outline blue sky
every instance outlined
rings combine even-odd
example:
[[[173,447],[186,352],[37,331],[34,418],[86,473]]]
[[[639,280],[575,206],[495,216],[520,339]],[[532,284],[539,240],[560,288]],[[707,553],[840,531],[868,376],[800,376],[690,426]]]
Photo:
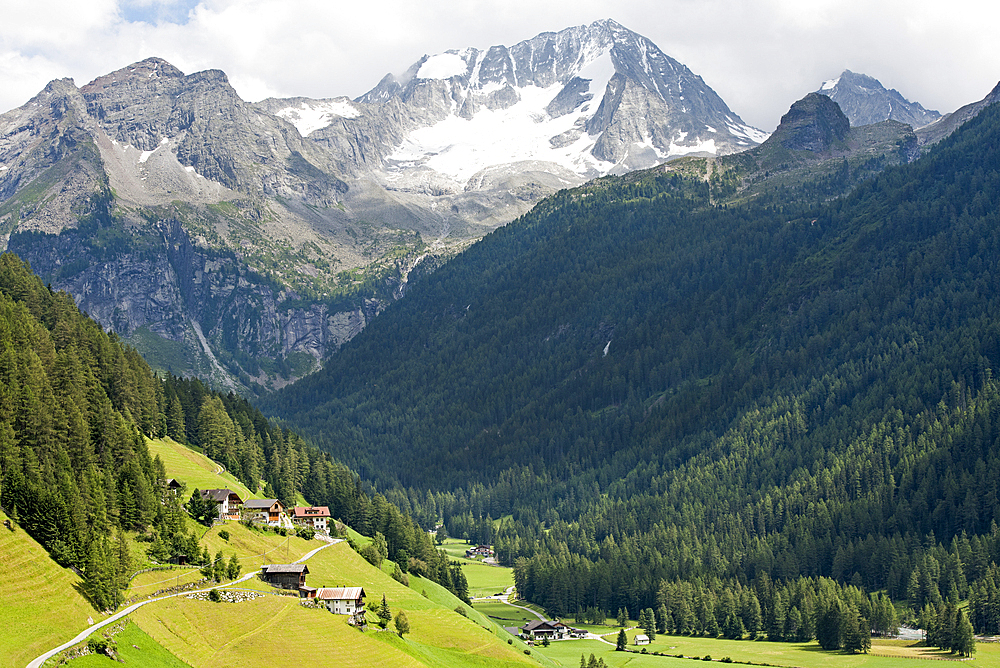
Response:
[[[78,85],[149,56],[160,56],[187,73],[208,69],[223,69],[242,98],[254,100],[269,96],[356,97],[374,86],[384,74],[401,72],[423,55],[472,46],[510,45],[541,33],[609,17],[653,40],[661,49],[702,76],[745,121],[769,132],[791,104],[845,69],[870,75],[926,107],[946,112],[985,96],[1000,79],[1000,43],[992,29],[1000,23],[1000,3],[975,0],[747,0],[521,0],[376,0],[344,2],[321,0],[0,0],[0,112],[24,104],[53,78],[72,77]]]
[[[152,25],[170,24],[183,25],[188,23],[191,11],[198,5],[200,0],[184,0],[177,2],[155,2],[147,0],[134,0],[119,3],[122,21],[135,23],[140,22]]]

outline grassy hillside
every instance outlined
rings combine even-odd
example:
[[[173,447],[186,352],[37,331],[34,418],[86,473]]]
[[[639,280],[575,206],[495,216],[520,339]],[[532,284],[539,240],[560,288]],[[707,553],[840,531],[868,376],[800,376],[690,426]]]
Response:
[[[132,622],[113,638],[118,656],[126,664],[139,665],[145,668],[186,668],[186,665],[159,645]],[[91,654],[73,660],[69,665],[73,668],[108,668],[119,665],[106,656]]]
[[[98,621],[100,617],[80,592],[82,580],[70,570],[59,567],[42,547],[20,528],[12,532],[1,525],[8,517],[0,511],[0,579],[4,584],[0,604],[0,615],[4,620],[4,629],[0,636],[0,667],[15,666],[21,668],[37,655],[68,639],[67,627],[86,629],[88,616]]]
[[[230,488],[245,499],[258,497],[232,475],[206,456],[169,438],[147,440],[150,456],[160,455],[168,475],[186,484],[188,495],[196,488],[203,489]]]
[[[442,547],[452,560],[457,561],[462,565],[462,570],[468,582],[469,597],[474,598],[488,596],[502,592],[507,588],[514,585],[513,572],[511,568],[487,564],[481,560],[465,558],[465,551],[473,545],[469,542],[456,539],[447,539]]]
[[[373,623],[366,634],[348,626],[344,617],[300,606],[296,598],[269,595],[242,604],[216,604],[179,597],[146,606],[133,615],[139,626],[168,651],[194,667],[264,665],[279,667],[324,664],[351,666],[389,665],[398,666],[497,666],[536,665],[516,644],[508,645],[486,618],[465,618],[452,610],[459,602],[432,583],[412,579],[409,589],[371,566],[344,542],[323,550],[308,561],[310,586],[359,585],[365,588],[369,600],[380,600],[384,593],[393,612],[406,611],[412,631],[402,639],[390,632],[377,631]],[[253,559],[250,553],[265,548],[282,553],[285,539],[272,534],[255,535],[244,527],[233,525],[227,527],[232,535],[228,545],[238,547],[237,555]],[[289,559],[295,559],[308,548],[318,547],[321,543],[300,541],[289,548]],[[218,537],[209,538],[213,550]],[[416,587],[428,592],[427,598]]]

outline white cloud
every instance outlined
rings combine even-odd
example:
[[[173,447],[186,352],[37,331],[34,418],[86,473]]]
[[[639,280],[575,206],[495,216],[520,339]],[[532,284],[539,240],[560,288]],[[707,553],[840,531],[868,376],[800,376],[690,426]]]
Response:
[[[0,0],[0,110],[22,105],[52,78],[73,77],[80,84],[151,55],[163,57],[187,73],[210,68],[224,70],[243,98],[258,99],[268,96],[355,97],[373,87],[386,72],[400,73],[427,52],[516,43],[540,33],[609,17],[643,34],[705,79],[745,121],[770,131],[791,103],[846,68],[871,75],[927,107],[947,111],[984,96],[1000,78],[1000,44],[987,27],[1000,24],[1000,5],[973,0],[942,3],[925,0],[757,0],[579,0],[542,3],[532,0],[445,2],[441,0],[373,0],[357,3],[332,3],[327,0],[46,0],[28,3],[17,0]]]

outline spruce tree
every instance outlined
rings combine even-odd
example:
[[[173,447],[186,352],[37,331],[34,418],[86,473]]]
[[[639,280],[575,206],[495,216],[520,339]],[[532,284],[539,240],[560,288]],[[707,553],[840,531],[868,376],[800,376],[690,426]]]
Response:
[[[952,651],[960,654],[965,657],[971,656],[976,650],[974,632],[973,628],[963,609],[959,609],[957,613],[954,636],[951,645]]]
[[[377,611],[378,623],[381,628],[384,630],[392,619],[391,611],[386,600],[385,594],[383,594],[382,599]]]
[[[627,636],[624,628],[619,630],[616,642],[616,651],[624,651],[627,646]]]
[[[234,580],[239,577],[241,570],[241,565],[235,551],[232,555],[227,567],[227,576],[229,580]]]
[[[629,620],[627,608],[618,608],[617,623],[618,627],[623,627],[627,626]]]

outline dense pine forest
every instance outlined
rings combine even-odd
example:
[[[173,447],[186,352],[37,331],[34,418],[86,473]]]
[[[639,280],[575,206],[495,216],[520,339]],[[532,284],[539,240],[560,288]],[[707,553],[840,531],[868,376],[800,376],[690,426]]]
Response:
[[[1000,507],[1000,391],[993,371],[1000,361],[1000,109],[990,107],[912,164],[890,167],[840,198],[818,201],[809,185],[773,187],[742,203],[720,204],[712,195],[712,180],[678,167],[601,180],[554,196],[427,278],[327,363],[324,370],[278,393],[264,405],[365,477],[378,481],[387,496],[424,523],[443,516],[450,533],[496,544],[501,560],[518,568],[520,592],[558,615],[584,610],[655,610],[662,604],[661,583],[687,583],[718,592],[753,588],[765,618],[776,613],[757,583],[766,580],[815,590],[823,578],[908,603],[911,616],[941,614],[954,627],[957,602],[969,600],[968,616],[979,631],[1000,632],[998,511]]]
[[[160,562],[180,554],[207,561],[210,557],[188,526],[188,512],[166,488],[166,473],[160,458],[151,458],[145,438],[169,436],[198,449],[233,472],[249,489],[277,497],[290,507],[303,497],[315,505],[329,505],[332,514],[363,534],[376,537],[373,561],[389,557],[465,597],[465,581],[417,524],[379,494],[365,494],[353,473],[290,431],[276,427],[242,398],[210,391],[200,381],[157,377],[138,354],[78,311],[70,295],[50,291],[14,254],[0,254],[0,504],[12,519],[47,549],[58,564],[75,567],[85,575],[88,595],[101,610],[116,605],[116,595],[137,567],[130,554],[129,539],[136,537],[149,543],[148,554]]]

